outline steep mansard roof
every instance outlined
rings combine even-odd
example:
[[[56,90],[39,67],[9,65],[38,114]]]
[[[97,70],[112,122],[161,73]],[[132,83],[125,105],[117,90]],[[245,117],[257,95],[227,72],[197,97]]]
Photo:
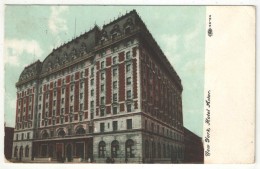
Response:
[[[100,30],[96,25],[93,29],[88,32],[87,32],[80,36],[54,50],[46,57],[42,64],[42,68],[41,73],[42,74],[49,71],[49,70],[54,69],[58,67],[76,59],[83,56],[84,54],[88,53],[93,50],[93,49],[97,43],[97,38]]]
[[[126,28],[133,30],[137,27],[142,27],[151,39],[154,44],[156,49],[162,54],[162,60],[167,66],[173,74],[180,82],[180,79],[176,72],[170,64],[166,57],[161,50],[159,46],[156,42],[135,10],[130,11],[130,12],[103,26],[102,31],[97,25],[91,30],[78,37],[67,43],[55,49],[47,56],[43,62],[38,61],[26,67],[25,68],[20,76],[18,83],[20,84],[29,80],[37,75],[43,74],[57,68],[78,58],[94,50],[97,45],[102,43],[103,39],[105,41],[112,39],[114,34],[117,36],[124,35]]]
[[[21,81],[32,79],[38,76],[41,70],[41,66],[42,66],[41,62],[39,60],[35,62],[30,65],[25,67],[21,74],[20,73],[19,81]]]

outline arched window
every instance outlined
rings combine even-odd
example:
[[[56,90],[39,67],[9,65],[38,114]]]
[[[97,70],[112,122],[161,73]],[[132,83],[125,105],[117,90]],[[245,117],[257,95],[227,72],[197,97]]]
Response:
[[[17,146],[15,146],[14,153],[14,157],[18,157],[17,156],[18,149]]]
[[[29,157],[29,146],[27,145],[25,149],[25,157]]]
[[[164,143],[163,146],[163,158],[166,158],[166,147]]]
[[[42,135],[43,140],[44,139],[47,139],[49,136],[47,132],[48,131],[44,131]]]
[[[125,151],[126,155],[124,155],[128,158],[134,158],[134,147],[133,149],[134,145],[134,141],[130,139],[126,141],[125,146]]]
[[[156,146],[154,141],[152,144],[152,157],[155,158],[156,156]]]
[[[167,150],[167,156],[169,159],[170,155],[170,147],[168,143]]]
[[[145,157],[148,158],[149,158],[149,143],[146,139],[145,144]]]
[[[111,157],[116,158],[117,158],[118,154],[119,146],[119,142],[116,140],[114,140],[111,144]]]
[[[23,157],[23,146],[21,146],[19,152],[19,158]]]
[[[80,127],[76,130],[76,135],[81,135],[85,134],[85,132],[84,128]]]
[[[62,129],[60,129],[58,133],[58,137],[64,137],[66,135],[64,130]]]
[[[158,158],[161,158],[161,145],[162,144],[158,143]]]
[[[98,148],[99,156],[99,158],[104,158],[105,156],[106,147],[106,143],[104,141],[100,141]]]

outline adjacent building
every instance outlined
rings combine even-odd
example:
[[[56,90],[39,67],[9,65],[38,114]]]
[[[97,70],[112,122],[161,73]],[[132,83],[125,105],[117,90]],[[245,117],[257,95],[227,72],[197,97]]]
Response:
[[[10,127],[6,127],[5,125],[5,129],[4,144],[4,154],[6,159],[9,160],[12,158],[12,150],[13,142],[14,128]]]
[[[92,161],[100,163],[104,163],[108,157],[113,158],[116,163],[124,162],[133,163],[169,163],[184,162],[184,134],[182,104],[182,88],[181,80],[135,10],[134,10],[99,28],[98,26],[55,49],[42,61],[38,61],[24,68],[16,85],[17,91],[16,121],[14,133],[12,158],[20,160],[33,160],[42,159],[74,161]]]

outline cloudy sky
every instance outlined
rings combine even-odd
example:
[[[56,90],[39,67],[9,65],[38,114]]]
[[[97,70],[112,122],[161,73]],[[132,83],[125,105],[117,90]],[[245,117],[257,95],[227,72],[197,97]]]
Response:
[[[8,126],[14,127],[16,100],[16,91],[15,84],[18,80],[20,74],[25,66],[30,64],[39,59],[43,61],[46,56],[55,48],[71,40],[75,34],[78,36],[93,27],[95,23],[102,28],[103,23],[107,23],[131,10],[136,9],[157,42],[179,75],[182,80],[183,88],[183,104],[184,124],[186,127],[200,136],[202,136],[203,121],[204,87],[204,61],[205,39],[205,17],[206,7],[164,6],[115,6],[117,7],[109,6],[5,6],[4,51],[5,75],[5,121]],[[76,30],[75,27],[75,19],[76,21]]]

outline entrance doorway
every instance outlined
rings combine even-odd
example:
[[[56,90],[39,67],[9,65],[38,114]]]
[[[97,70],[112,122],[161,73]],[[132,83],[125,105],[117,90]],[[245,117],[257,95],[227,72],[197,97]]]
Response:
[[[71,144],[68,144],[67,147],[66,151],[66,155],[68,162],[72,161],[72,148]]]
[[[62,156],[63,152],[62,154],[63,150],[63,144],[59,143],[57,144],[56,145],[56,150],[57,158],[56,156],[58,162],[59,161],[63,161],[64,159],[63,158],[63,154]]]
[[[19,156],[19,160],[22,160],[23,154],[23,146],[20,147]]]
[[[84,148],[84,143],[76,143],[76,157],[81,157],[79,158],[84,159],[84,152],[85,146]]]

